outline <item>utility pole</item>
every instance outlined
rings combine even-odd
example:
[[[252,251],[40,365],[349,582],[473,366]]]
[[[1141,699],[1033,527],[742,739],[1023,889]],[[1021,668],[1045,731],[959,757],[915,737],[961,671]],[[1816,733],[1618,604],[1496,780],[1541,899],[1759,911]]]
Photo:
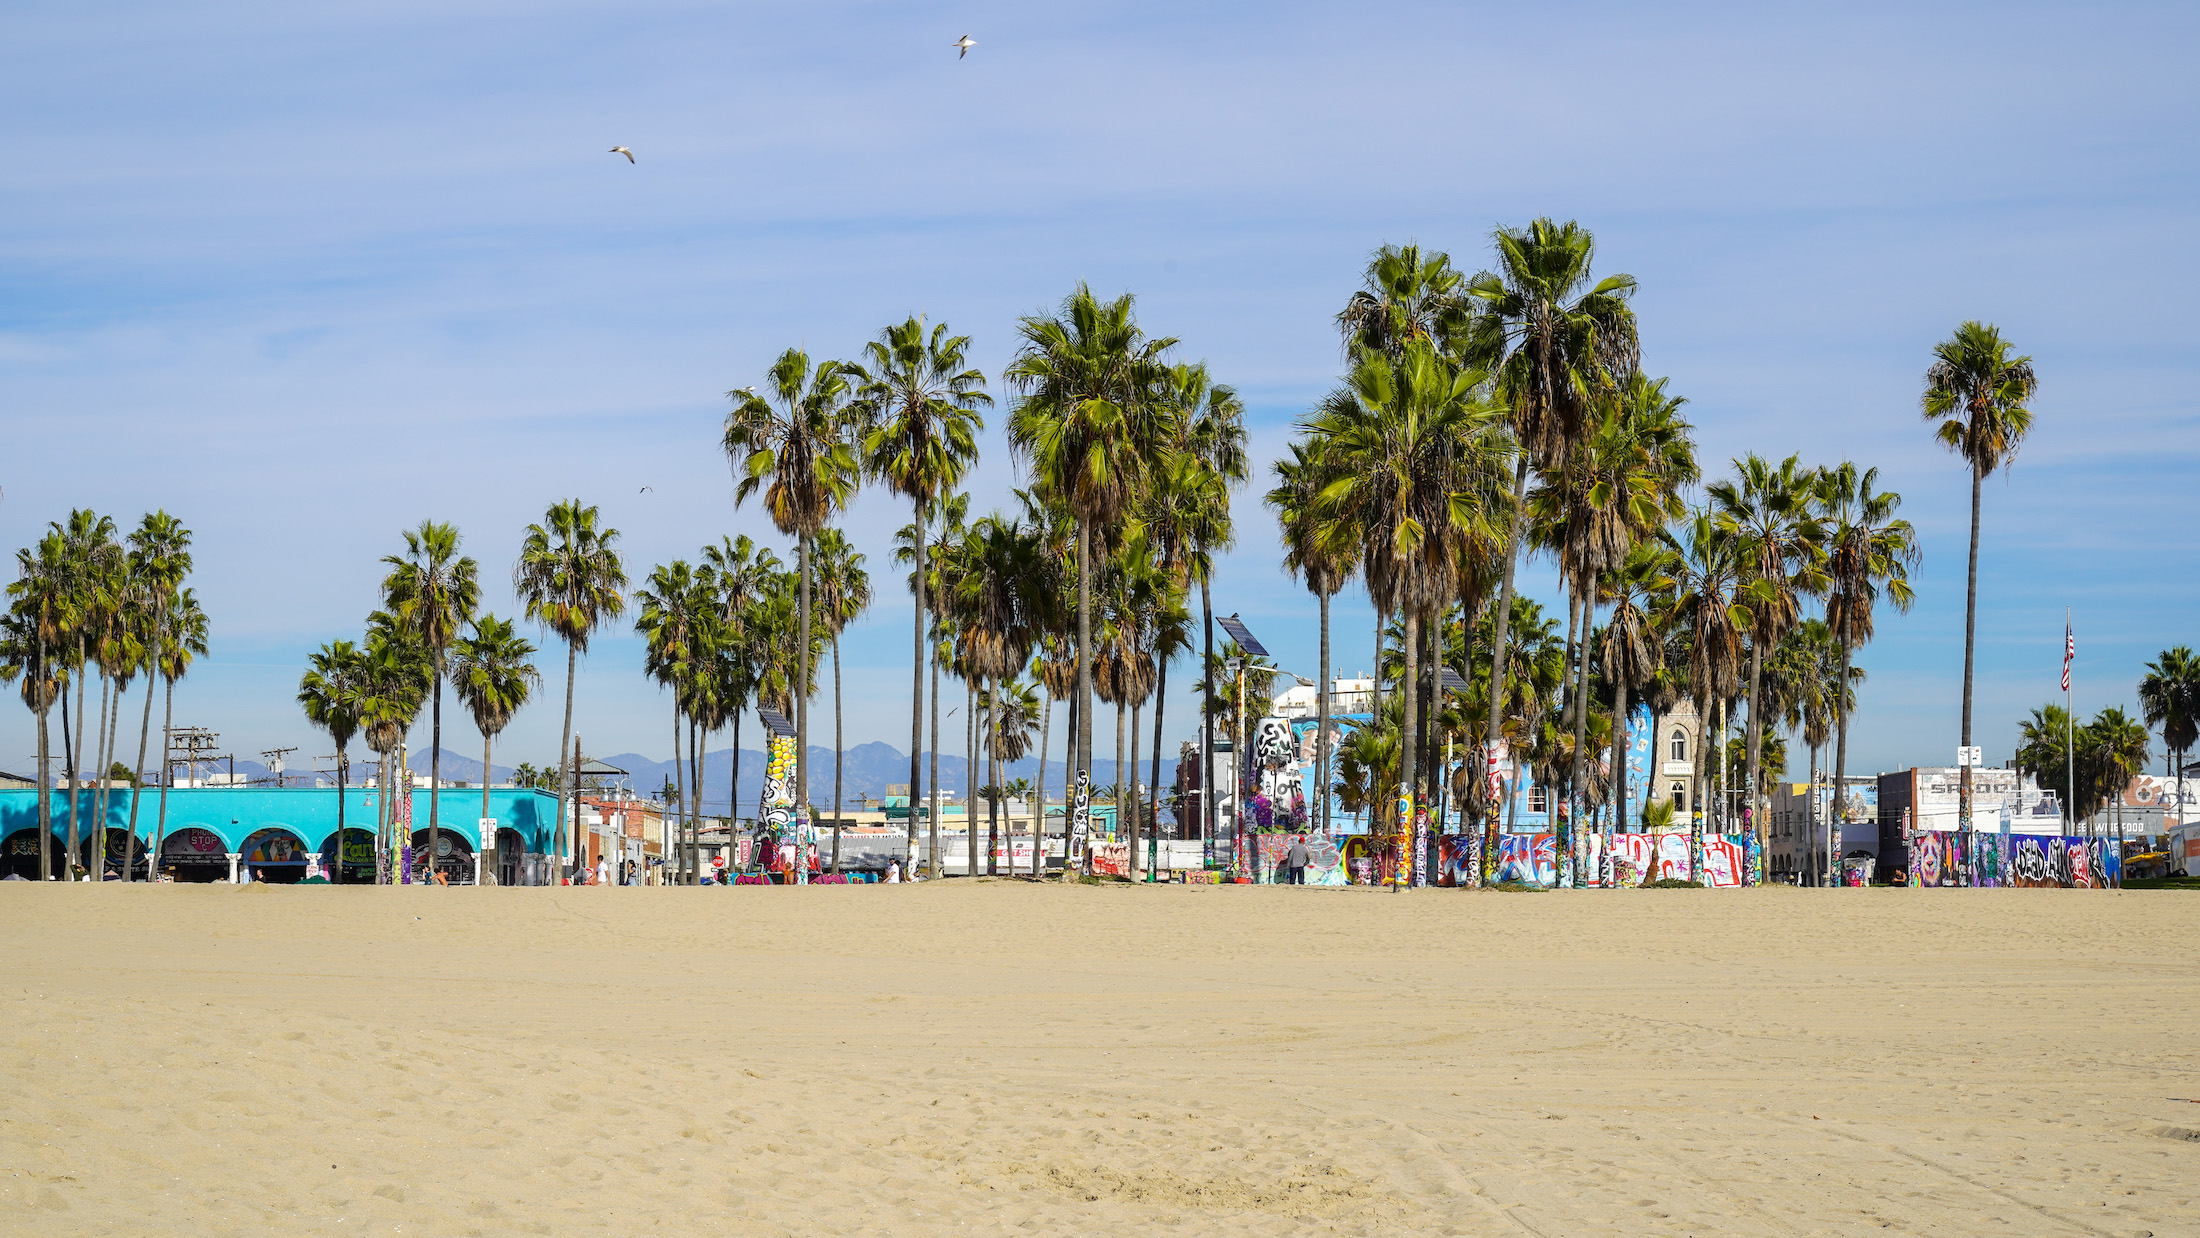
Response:
[[[285,756],[297,750],[295,746],[266,750],[260,753],[276,787],[284,786]]]

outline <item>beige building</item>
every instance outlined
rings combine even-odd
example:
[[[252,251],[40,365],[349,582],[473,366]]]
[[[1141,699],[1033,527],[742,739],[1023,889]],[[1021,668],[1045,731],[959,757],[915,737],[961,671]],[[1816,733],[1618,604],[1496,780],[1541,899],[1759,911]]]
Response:
[[[1657,716],[1648,779],[1651,791],[1641,802],[1653,803],[1672,802],[1676,811],[1676,824],[1685,823],[1691,812],[1699,808],[1704,797],[1696,784],[1696,767],[1698,748],[1702,741],[1702,722],[1692,701],[1683,698],[1671,712]]]

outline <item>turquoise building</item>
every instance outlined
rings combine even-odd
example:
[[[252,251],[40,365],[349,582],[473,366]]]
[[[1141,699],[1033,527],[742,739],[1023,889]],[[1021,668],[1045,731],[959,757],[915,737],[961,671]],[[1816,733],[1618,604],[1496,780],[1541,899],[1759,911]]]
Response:
[[[184,881],[264,880],[289,884],[342,867],[339,881],[371,880],[375,870],[375,831],[383,793],[372,787],[350,787],[342,795],[343,832],[338,840],[339,794],[334,788],[170,788],[158,869]],[[481,835],[482,789],[449,789],[411,793],[411,831],[415,846],[426,848],[431,797],[437,796],[442,848],[436,864],[453,883],[473,883],[477,869],[498,884],[548,884],[558,801],[550,792],[493,787],[487,793],[496,831],[485,848]],[[94,829],[97,789],[75,791],[80,843],[75,863],[119,874],[129,840],[133,796],[137,798],[134,879],[144,879],[148,871],[146,852],[160,821],[160,790],[110,789],[104,828]],[[35,879],[39,876],[38,790],[0,790],[0,875]],[[50,792],[52,837],[48,849],[50,874],[65,873],[70,793]]]

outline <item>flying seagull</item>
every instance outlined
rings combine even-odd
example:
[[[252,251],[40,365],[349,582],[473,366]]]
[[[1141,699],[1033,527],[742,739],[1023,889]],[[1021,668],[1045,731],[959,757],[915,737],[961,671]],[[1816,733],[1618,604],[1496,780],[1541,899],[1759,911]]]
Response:
[[[629,159],[630,164],[634,163],[635,159],[632,151],[626,146],[621,145],[612,148],[606,153],[622,154]]]
[[[956,42],[950,45],[959,48],[958,59],[965,58],[970,47],[975,45],[975,40],[966,34]]]
[[[653,488],[649,486],[643,486],[638,493],[651,493]]]

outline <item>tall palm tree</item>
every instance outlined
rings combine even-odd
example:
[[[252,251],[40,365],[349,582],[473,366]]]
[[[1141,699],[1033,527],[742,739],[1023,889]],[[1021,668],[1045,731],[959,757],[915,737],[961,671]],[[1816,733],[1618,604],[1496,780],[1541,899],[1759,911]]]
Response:
[[[330,881],[341,884],[346,838],[345,802],[348,778],[347,746],[361,726],[361,653],[352,641],[340,640],[327,643],[309,657],[308,669],[301,680],[296,698],[310,723],[329,734],[335,749],[338,786],[338,818]],[[485,764],[484,787],[488,782]]]
[[[679,882],[688,883],[697,852],[689,843],[696,823],[686,810],[689,800],[687,785],[692,780],[683,755],[683,716],[693,716],[698,685],[707,666],[704,625],[709,620],[696,603],[700,600],[699,584],[689,565],[681,559],[655,567],[634,598],[638,611],[636,629],[645,639],[645,671],[671,693],[675,800],[682,816],[674,830],[679,842],[673,866]],[[714,611],[717,598],[708,599]]]
[[[942,570],[941,557],[960,542],[969,498],[964,492],[935,496],[921,520],[904,527],[897,536],[895,558],[899,564],[914,564],[920,552],[927,562],[927,573],[921,580],[912,571],[911,592],[921,589],[934,600],[932,625],[927,632],[927,645],[919,651],[931,678],[927,698],[930,703],[930,762],[924,786],[928,827],[928,876],[941,877],[940,844],[939,704],[938,678],[943,662],[941,651],[949,626],[940,611],[949,573]],[[912,783],[910,809],[913,819],[916,813],[917,785]],[[914,830],[911,826],[912,857]]]
[[[157,674],[157,653],[162,643],[167,613],[193,566],[190,550],[192,532],[162,509],[143,517],[140,526],[130,534],[130,573],[150,614],[148,667]],[[141,789],[143,784],[153,695],[149,673],[136,768]],[[133,791],[128,831],[133,841],[137,835],[137,812],[141,791]],[[159,856],[149,858],[148,875],[153,875]],[[166,777],[164,736],[163,782]]]
[[[474,619],[471,633],[454,646],[452,667],[456,691],[484,738],[481,819],[490,817],[489,793],[494,740],[540,685],[540,675],[532,659],[537,646],[518,635],[514,623],[486,612]],[[485,880],[495,883],[495,865],[484,867]],[[493,834],[487,846],[494,848]]]
[[[1746,570],[1734,541],[1708,512],[1700,511],[1682,524],[1672,549],[1673,620],[1686,636],[1688,648],[1687,680],[1689,692],[1704,717],[1706,737],[1716,734],[1710,725],[1713,704],[1728,700],[1738,691],[1746,632],[1755,617],[1742,598]],[[1691,876],[1700,877],[1703,827],[1706,820],[1702,788],[1709,775],[1709,753],[1723,746],[1723,724],[1718,731],[1720,739],[1697,743],[1691,800],[1697,806],[1691,817]]]
[[[1005,375],[1020,397],[1008,423],[1011,446],[1030,465],[1032,488],[1043,500],[1069,510],[1076,518],[1077,673],[1075,751],[1078,768],[1089,771],[1091,759],[1092,641],[1092,580],[1095,531],[1113,523],[1143,493],[1161,441],[1156,392],[1167,374],[1161,358],[1176,340],[1148,338],[1136,323],[1130,294],[1103,304],[1081,283],[1054,317],[1028,316],[1018,324],[1022,342]]]
[[[808,817],[808,719],[811,677],[812,543],[836,511],[848,504],[860,483],[862,471],[853,446],[866,429],[850,402],[863,371],[829,359],[813,365],[805,351],[788,348],[771,366],[764,396],[747,389],[727,393],[734,405],[725,422],[722,444],[736,475],[736,505],[759,493],[776,528],[797,541],[800,582],[797,610],[797,677],[804,690],[796,698],[796,794],[801,813]]]
[[[63,652],[71,606],[66,580],[63,541],[58,531],[50,531],[41,538],[35,551],[25,548],[17,550],[18,579],[8,586],[13,621],[22,625],[18,637],[23,647],[18,658],[24,678],[24,700],[38,718],[38,756],[40,856],[41,881],[54,876],[50,852],[52,835],[50,711],[56,699],[65,702],[69,666]]]
[[[67,847],[72,865],[80,854],[79,810],[84,766],[86,669],[91,662],[91,644],[104,622],[116,578],[120,575],[122,553],[113,520],[85,508],[71,511],[66,523],[54,522],[48,527],[60,537],[57,574],[65,594],[66,633],[74,646],[70,665],[76,673],[76,726],[72,753],[67,753],[71,777]],[[68,745],[68,707],[64,699],[64,745]],[[104,838],[103,823],[95,823],[93,827]]]
[[[738,819],[741,721],[743,714],[753,704],[760,682],[758,667],[766,660],[764,653],[768,635],[762,623],[762,603],[773,579],[783,572],[779,559],[770,550],[757,546],[747,535],[723,536],[719,545],[703,548],[704,565],[698,572],[717,588],[720,620],[725,632],[718,643],[717,690],[733,728],[733,753],[729,789],[729,823]]]
[[[1882,596],[1899,612],[1907,612],[1915,598],[1907,573],[1922,557],[1916,533],[1909,521],[1896,517],[1903,498],[1898,492],[1877,489],[1877,468],[1859,470],[1853,462],[1846,461],[1822,471],[1815,503],[1823,530],[1828,586],[1825,618],[1840,648],[1841,668],[1837,683],[1848,683],[1853,653],[1873,638],[1875,607]],[[1846,823],[1846,799],[1841,793],[1846,771],[1846,750],[1853,691],[1836,696],[1834,798],[1840,824]],[[1829,873],[1838,857],[1830,857],[1826,868]]]
[[[21,699],[37,721],[40,804],[36,822],[40,834],[38,880],[47,880],[52,876],[51,821],[46,774],[48,755],[47,716],[66,684],[40,635],[35,602],[21,598],[0,616],[0,685],[21,679]]]
[[[1926,374],[1921,409],[1937,440],[1963,458],[1971,473],[1971,515],[1967,586],[1965,647],[1960,744],[1971,746],[1978,550],[1983,479],[2012,461],[2030,427],[2037,382],[2030,356],[2013,356],[2013,347],[1993,326],[1975,321],[1964,322],[1950,338],[1934,347],[1934,362]],[[1959,819],[1962,830],[1970,830],[1972,806],[1972,768],[1967,764],[1960,769]]]
[[[598,527],[599,510],[574,498],[551,505],[543,523],[528,526],[514,570],[514,590],[524,607],[525,617],[562,636],[569,645],[564,720],[559,753],[559,818],[554,841],[562,863],[567,852],[567,805],[572,807],[576,836],[578,772],[572,760],[572,717],[578,653],[585,650],[593,633],[606,621],[623,615],[628,580],[622,558],[617,550],[618,530]]]
[[[970,337],[950,334],[945,323],[933,325],[928,334],[920,317],[883,329],[878,339],[865,345],[863,375],[857,392],[858,414],[867,427],[861,445],[864,468],[911,502],[917,535],[913,540],[914,572],[912,723],[910,758],[908,840],[913,855],[921,779],[927,598],[926,527],[933,502],[954,491],[978,455],[976,436],[985,429],[980,409],[992,406],[982,371],[967,363]]]
[[[942,599],[943,610],[954,616],[960,663],[983,692],[989,720],[983,734],[991,736],[998,725],[998,686],[1021,675],[1030,660],[1040,608],[1033,592],[1040,546],[1037,533],[997,513],[981,518],[968,529],[952,564],[951,589]],[[990,846],[998,845],[998,800],[989,822]],[[976,834],[973,820],[970,833],[974,866]],[[988,871],[995,869],[994,850],[988,850]],[[985,753],[991,757],[996,744],[986,742]]]
[[[1465,292],[1479,304],[1461,350],[1468,363],[1492,371],[1499,402],[1506,408],[1516,448],[1512,524],[1500,580],[1496,612],[1509,615],[1522,538],[1526,483],[1530,466],[1553,468],[1582,436],[1601,400],[1624,385],[1639,366],[1639,333],[1629,299],[1637,286],[1631,275],[1613,275],[1591,283],[1595,243],[1591,232],[1570,221],[1562,225],[1541,217],[1522,229],[1498,229],[1494,235],[1498,269],[1475,275]],[[1485,736],[1485,758],[1493,774],[1502,726],[1501,695],[1493,693]],[[1493,627],[1492,681],[1506,681],[1508,624]]]
[[[2125,792],[2149,759],[2149,733],[2145,725],[2129,716],[2121,707],[2110,707],[2101,711],[2080,735],[2089,737],[2100,781],[2099,798],[2113,806],[2113,825],[2119,856],[2123,841],[2122,810]]]
[[[1315,785],[1320,796],[1319,827],[1323,834],[1332,833],[1330,814],[1329,690],[1331,683],[1331,600],[1349,581],[1357,568],[1361,531],[1355,528],[1340,531],[1326,528],[1319,497],[1337,479],[1335,459],[1327,449],[1330,440],[1308,434],[1289,444],[1289,456],[1273,465],[1278,482],[1265,498],[1277,514],[1284,544],[1283,570],[1302,581],[1317,598],[1320,621]]]
[[[1147,540],[1165,571],[1185,589],[1198,584],[1202,608],[1202,657],[1211,663],[1214,653],[1212,586],[1215,554],[1234,544],[1230,496],[1250,478],[1242,402],[1232,387],[1214,382],[1205,364],[1170,365],[1159,390],[1163,413],[1162,439],[1139,509]],[[1213,716],[1202,713],[1202,761],[1212,770]],[[1157,701],[1165,700],[1165,666],[1157,668]],[[1212,824],[1213,798],[1206,798],[1203,834]],[[1157,704],[1156,725],[1161,725],[1164,710]]]
[[[415,643],[410,629],[385,611],[370,614],[361,651],[358,708],[367,743],[380,759],[377,846],[377,865],[379,878],[394,883],[403,876],[386,866],[395,846],[409,844],[410,836],[398,837],[400,778],[392,766],[427,695],[432,675],[428,654]]]
[[[1744,790],[1748,798],[1747,818],[1762,857],[1769,836],[1760,779],[1762,744],[1771,717],[1760,696],[1765,655],[1801,620],[1801,595],[1824,593],[1827,583],[1822,529],[1812,504],[1819,487],[1819,475],[1791,456],[1776,465],[1753,453],[1733,462],[1737,475],[1707,488],[1714,516],[1722,535],[1732,540],[1740,573],[1739,598],[1749,613],[1749,722]]]
[[[392,569],[383,582],[384,606],[406,627],[428,659],[431,681],[431,741],[429,863],[431,870],[441,850],[439,814],[440,794],[440,717],[444,668],[448,649],[471,620],[479,601],[478,563],[458,553],[461,536],[454,525],[424,520],[417,531],[405,531],[406,552],[381,560]]]
[[[833,663],[835,763],[834,767],[832,872],[840,872],[841,813],[844,784],[844,756],[840,635],[868,609],[872,600],[871,582],[863,567],[864,559],[838,528],[827,528],[820,533],[814,546],[816,581]]]
[[[186,587],[178,590],[164,606],[155,669],[162,679],[164,695],[164,736],[173,733],[173,698],[176,681],[184,677],[194,659],[208,655],[209,620],[197,602],[194,590]],[[152,863],[157,865],[163,854],[168,787],[170,782],[164,763],[155,828],[149,851]]]
[[[2185,819],[2183,784],[2185,758],[2200,735],[2200,662],[2189,647],[2179,646],[2162,652],[2156,661],[2146,664],[2146,673],[2138,686],[2139,702],[2146,722],[2160,730],[2175,773],[2176,803],[2180,822]]]
[[[1304,429],[1327,440],[1337,473],[1317,499],[1326,527],[1316,536],[1333,540],[1349,528],[1363,537],[1362,568],[1379,612],[1396,612],[1403,620],[1404,673],[1400,741],[1407,765],[1400,778],[1413,807],[1426,803],[1418,723],[1421,621],[1453,596],[1461,540],[1496,541],[1491,511],[1479,501],[1475,476],[1487,473],[1492,457],[1502,452],[1500,413],[1480,397],[1486,374],[1457,365],[1426,342],[1413,341],[1395,358],[1364,351],[1345,385],[1324,399]],[[1412,833],[1411,816],[1397,824],[1400,834]],[[1417,858],[1412,870],[1417,881],[1425,864]]]

